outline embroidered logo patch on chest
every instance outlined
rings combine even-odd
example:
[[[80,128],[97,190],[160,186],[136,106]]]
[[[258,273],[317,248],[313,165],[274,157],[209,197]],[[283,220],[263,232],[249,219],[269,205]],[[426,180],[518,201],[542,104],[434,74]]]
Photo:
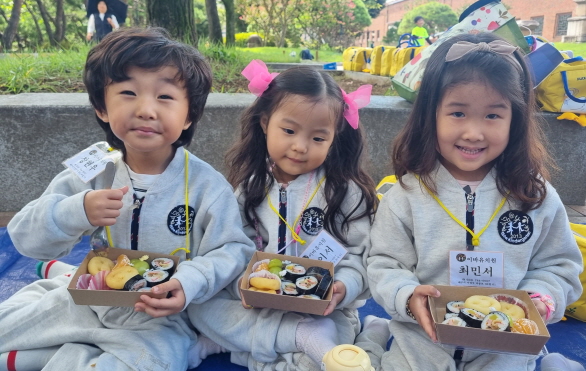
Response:
[[[322,209],[316,207],[312,207],[305,210],[302,215],[301,220],[301,228],[306,234],[314,236],[318,234],[323,228],[324,217],[325,215]]]
[[[171,210],[168,215],[167,220],[167,224],[169,229],[173,234],[177,235],[182,236],[186,235],[186,220],[185,205],[178,205]],[[194,207],[189,206],[188,210],[189,220],[189,231],[193,230],[193,224],[195,213]]]
[[[533,234],[534,226],[533,228],[533,223],[529,215],[517,210],[509,210],[501,215],[497,225],[499,234],[502,239],[507,242],[515,245],[522,244],[528,241]]]

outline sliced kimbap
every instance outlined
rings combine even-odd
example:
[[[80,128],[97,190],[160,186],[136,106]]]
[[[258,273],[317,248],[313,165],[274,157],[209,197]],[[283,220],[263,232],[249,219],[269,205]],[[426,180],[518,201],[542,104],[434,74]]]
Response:
[[[284,295],[293,296],[297,296],[300,294],[299,293],[296,286],[294,282],[288,281],[282,281],[281,284],[281,288],[283,292]]]
[[[296,297],[301,298],[316,300],[322,300],[316,295],[309,294],[307,295],[302,295]]]
[[[313,267],[308,268],[306,273],[305,275],[309,276],[313,276],[317,278],[320,282],[322,279],[325,275],[330,275],[330,273],[328,269],[320,267],[315,266],[311,266]]]
[[[331,275],[328,273],[322,276],[315,291],[315,295],[323,299],[327,296],[328,290],[333,280]]]
[[[483,321],[486,315],[477,310],[469,308],[462,308],[459,313],[459,317],[463,319],[469,327],[480,328]]]
[[[448,302],[446,306],[447,312],[452,313],[459,313],[462,308],[464,308],[464,301],[450,301],[452,302]]]
[[[504,313],[499,311],[493,311],[486,315],[484,319],[481,324],[481,328],[484,329],[500,331],[510,331],[510,320],[508,316]]]
[[[298,278],[295,282],[298,292],[302,295],[307,295],[314,294],[317,288],[318,282],[317,278],[316,278],[312,276],[305,276]]]
[[[154,269],[152,270],[147,270],[143,275],[144,278],[147,282],[148,287],[152,287],[167,281],[169,278],[169,274],[167,271]]]
[[[284,279],[294,282],[297,281],[295,280],[306,275],[306,270],[302,265],[296,264],[292,263],[294,264],[289,264],[285,266],[285,273]]]
[[[147,281],[143,277],[139,275],[134,275],[136,276],[131,277],[124,285],[123,289],[126,291],[138,291],[143,288],[147,286]]]
[[[442,324],[452,325],[453,326],[466,327],[467,325],[465,321],[461,318],[457,317],[450,317],[452,318],[448,318],[443,321]]]
[[[449,312],[445,314],[444,319],[445,320],[446,320],[450,318],[459,317],[459,313],[449,313]]]
[[[151,265],[153,269],[157,270],[170,271],[174,266],[174,262],[172,259],[168,258],[156,258],[151,261]]]

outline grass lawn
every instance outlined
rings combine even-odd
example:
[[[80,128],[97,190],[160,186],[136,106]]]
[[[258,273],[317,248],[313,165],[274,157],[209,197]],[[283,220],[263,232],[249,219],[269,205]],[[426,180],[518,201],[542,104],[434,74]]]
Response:
[[[564,43],[558,42],[560,43],[554,43],[554,45],[558,50],[562,51],[566,50],[570,50],[574,52],[574,56],[581,56],[586,57],[586,43]]]
[[[249,60],[256,59],[260,59],[266,62],[296,63],[300,62],[300,55],[302,48],[287,48],[265,47],[257,47],[255,48],[235,48],[240,52]],[[314,61],[326,63],[327,62],[342,62],[342,54],[334,51],[315,50],[311,50],[311,52],[315,57]],[[291,57],[289,53],[295,51],[296,55],[295,57]]]

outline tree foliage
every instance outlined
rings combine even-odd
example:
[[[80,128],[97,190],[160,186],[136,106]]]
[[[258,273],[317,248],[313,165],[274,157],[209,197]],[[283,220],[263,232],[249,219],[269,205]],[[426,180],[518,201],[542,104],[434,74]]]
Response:
[[[371,18],[376,18],[380,13],[386,2],[386,0],[364,0],[364,3],[366,7]]]
[[[414,8],[405,14],[399,26],[398,31],[399,34],[410,33],[415,25],[413,21],[416,16],[422,16],[425,20],[425,27],[430,35],[435,33],[444,31],[458,22],[458,17],[454,11],[447,5],[433,1]]]
[[[263,40],[266,46],[267,41],[271,42],[280,47],[284,46],[287,33],[290,28],[290,24],[291,20],[296,18],[299,14],[303,0],[244,0],[239,2],[239,10],[241,17],[248,25],[249,31],[257,31],[266,36]]]

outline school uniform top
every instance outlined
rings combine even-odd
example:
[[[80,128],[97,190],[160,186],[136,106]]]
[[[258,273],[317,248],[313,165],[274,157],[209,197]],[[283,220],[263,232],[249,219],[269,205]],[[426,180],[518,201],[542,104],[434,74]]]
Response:
[[[324,193],[325,180],[310,203],[304,207],[321,180],[326,173],[320,167],[313,175],[309,173],[301,175],[290,183],[285,189],[287,203],[286,212],[286,220],[292,227],[298,216],[300,225],[299,236],[306,241],[305,245],[290,243],[292,239],[290,230],[286,229],[286,244],[290,245],[283,252],[288,255],[300,256],[306,248],[324,228],[324,216],[327,205]],[[369,235],[371,226],[368,216],[349,223],[349,228],[346,235],[347,244],[341,244],[349,251],[335,268],[334,281],[341,281],[346,286],[346,295],[343,301],[338,304],[338,308],[362,306],[370,296],[367,283],[365,261],[370,245]],[[279,216],[270,207],[266,197],[256,210],[258,217],[258,231],[262,239],[262,250],[266,252],[277,253],[277,249],[279,237]],[[357,207],[356,213],[362,213],[365,209],[364,204],[359,204],[362,195],[358,186],[350,182],[347,194],[341,207],[346,215]],[[246,224],[244,216],[244,197],[239,188],[236,192],[239,203],[246,234],[254,240],[257,234],[255,226]],[[282,186],[275,181],[268,192],[274,208],[279,211],[279,199]]]
[[[181,250],[178,254],[183,258],[192,259],[180,263],[173,277],[180,281],[185,292],[186,304],[204,302],[226,286],[244,270],[254,251],[253,245],[243,232],[238,206],[231,187],[223,176],[206,163],[189,153],[188,163],[189,231],[189,254]],[[92,190],[103,189],[105,180],[102,174],[86,184],[69,170],[65,170],[55,177],[41,196],[24,207],[8,224],[8,231],[16,248],[21,254],[40,260],[51,260],[67,255],[84,234],[89,234],[97,229],[88,222],[83,203],[85,195]],[[180,147],[169,165],[147,191],[140,210],[138,237],[138,250],[167,254],[180,247],[185,247],[185,149]],[[126,249],[131,249],[131,230],[133,198],[132,185],[126,165],[120,160],[117,165],[112,189],[129,186],[130,190],[123,198],[123,207],[115,225],[110,227],[114,247]]]
[[[406,302],[417,285],[449,285],[448,256],[450,250],[466,250],[466,231],[452,219],[411,173],[403,177],[406,189],[397,184],[385,194],[378,209],[371,235],[372,248],[368,260],[368,277],[373,297],[395,319],[402,321],[413,321],[406,313]],[[556,322],[562,318],[566,306],[578,299],[583,289],[578,277],[583,268],[582,258],[569,226],[565,209],[555,189],[547,183],[547,196],[539,209],[522,212],[518,202],[506,202],[480,237],[480,244],[473,250],[502,252],[504,256],[504,288],[522,290],[550,295],[556,303],[556,309],[550,322]],[[496,187],[494,168],[475,189],[474,230],[476,234],[485,226],[503,198]],[[439,165],[434,175],[439,199],[460,221],[466,221],[466,195],[462,187],[443,166]]]

